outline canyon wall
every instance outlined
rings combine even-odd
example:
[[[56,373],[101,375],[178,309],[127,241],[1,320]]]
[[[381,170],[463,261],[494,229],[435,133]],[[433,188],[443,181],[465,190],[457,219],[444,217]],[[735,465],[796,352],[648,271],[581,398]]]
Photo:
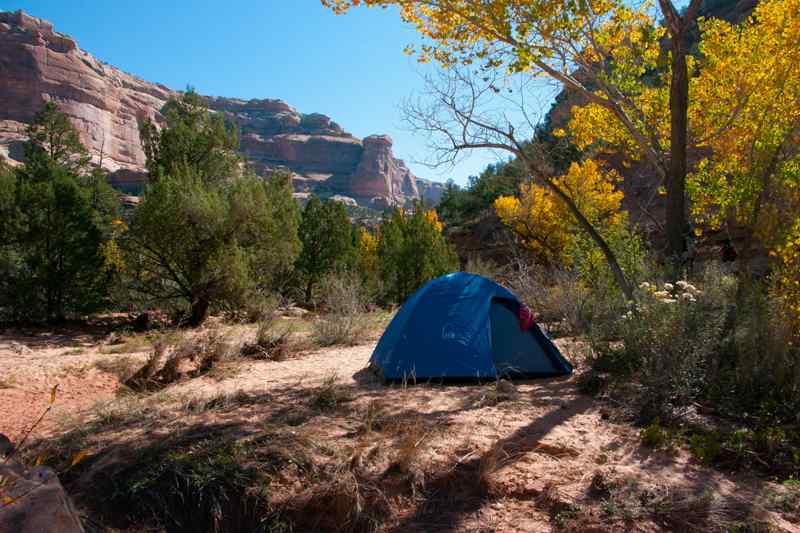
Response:
[[[108,169],[113,186],[128,193],[138,193],[146,182],[145,159],[139,137],[139,123],[146,118],[159,121],[161,109],[168,99],[179,94],[166,86],[146,81],[100,61],[79,47],[75,40],[54,30],[51,23],[20,12],[0,12],[0,155],[13,163],[22,161],[26,126],[47,101],[55,101],[74,124],[96,163]],[[239,127],[241,151],[259,174],[280,168],[291,172],[297,193],[313,192],[322,196],[339,195],[355,199],[360,205],[379,208],[404,204],[421,198],[416,178],[401,160],[394,158],[391,139],[384,135],[374,135],[361,140],[351,135],[329,117],[318,113],[302,114],[282,100],[207,97],[209,108],[224,115]],[[426,191],[435,189],[425,184]]]

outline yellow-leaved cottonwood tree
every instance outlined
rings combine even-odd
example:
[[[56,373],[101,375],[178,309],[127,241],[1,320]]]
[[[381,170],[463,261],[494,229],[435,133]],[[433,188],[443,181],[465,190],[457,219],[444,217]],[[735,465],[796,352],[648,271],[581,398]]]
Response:
[[[690,127],[692,143],[709,155],[700,161],[688,182],[694,215],[713,228],[734,223],[746,231],[740,251],[745,267],[756,239],[769,251],[775,252],[777,248],[788,249],[793,231],[800,223],[800,0],[770,0],[759,3],[750,19],[736,27],[722,20],[708,20],[701,23],[701,72],[691,83]]]
[[[631,140],[639,156],[647,160],[667,188],[667,204],[665,226],[669,255],[678,259],[684,247],[687,215],[685,193],[687,168],[688,36],[701,5],[701,0],[692,0],[681,15],[670,0],[658,0],[658,8],[649,1],[633,6],[620,0],[581,0],[569,2],[550,0],[321,0],[339,14],[355,6],[397,6],[403,19],[416,27],[424,42],[417,52],[421,61],[435,60],[445,67],[464,65],[486,72],[518,73],[533,78],[547,77],[578,93],[607,112]],[[641,78],[659,66],[669,77],[667,96],[669,103],[669,137],[666,143],[640,97],[645,88]],[[669,59],[665,65],[658,65],[661,55],[661,42],[666,36],[670,45]],[[665,20],[665,29],[656,24],[657,10]]]
[[[689,121],[688,147],[699,157],[687,180],[692,216],[704,227],[715,229],[735,225],[746,230],[740,253],[745,259],[751,254],[754,238],[770,249],[782,242],[795,221],[800,201],[798,161],[800,140],[800,0],[768,0],[760,3],[750,18],[737,26],[718,19],[700,20],[699,59],[689,58],[690,69],[699,73],[690,80],[688,113]],[[591,102],[573,109],[569,127],[572,139],[580,149],[592,148],[636,156],[635,141],[606,108]],[[636,99],[637,106],[646,109],[649,126],[662,144],[669,144],[669,96],[663,73],[660,78],[640,85]]]
[[[557,263],[569,262],[567,255],[576,238],[577,227],[565,203],[561,201],[547,188],[532,182],[522,185],[519,196],[501,196],[493,203],[499,219],[519,237],[523,245],[544,259]],[[575,204],[593,225],[602,233],[626,223],[620,206],[624,194],[614,186],[619,177],[614,171],[606,171],[596,162],[590,159],[580,163],[573,163],[564,175],[553,179],[556,185],[566,192]]]

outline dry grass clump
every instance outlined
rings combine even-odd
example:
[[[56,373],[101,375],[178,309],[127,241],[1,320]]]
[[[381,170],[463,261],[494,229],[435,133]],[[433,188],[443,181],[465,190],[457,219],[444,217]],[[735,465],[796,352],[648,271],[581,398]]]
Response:
[[[328,479],[310,489],[289,503],[287,511],[287,515],[298,531],[326,531],[356,533],[371,533],[376,531],[391,518],[393,511],[389,500],[377,482],[361,476],[347,466],[342,466],[327,474]]]
[[[290,342],[293,331],[290,327],[279,333],[275,333],[273,321],[260,321],[254,342],[243,344],[239,354],[245,357],[260,360],[268,360],[281,361],[288,358],[290,351]]]
[[[360,429],[360,433],[365,434],[369,434],[375,431],[379,431],[384,428],[387,422],[387,417],[383,403],[379,401],[373,400],[368,403]]]
[[[609,472],[597,471],[592,478],[588,493],[590,497],[600,500],[601,515],[593,518],[580,513],[567,523],[572,530],[579,522],[585,526],[589,523],[596,527],[609,527],[620,520],[628,526],[645,522],[653,522],[668,531],[726,531],[768,532],[772,531],[761,506],[745,498],[737,499],[733,496],[723,497],[717,496],[710,490],[701,490],[691,487],[676,487],[665,484],[641,485],[637,479],[618,477]]]
[[[74,376],[80,378],[85,378],[88,373],[91,369],[93,365],[86,363],[80,363],[62,367],[58,373],[62,376]]]
[[[17,380],[14,375],[9,374],[4,376],[0,377],[0,389],[8,389],[16,387]]]
[[[334,409],[341,404],[352,399],[348,392],[338,381],[338,374],[332,373],[324,380],[320,387],[316,389],[311,398],[311,407],[320,411],[329,411]]]
[[[106,339],[105,344],[98,348],[100,352],[106,354],[122,354],[146,351],[152,347],[155,341],[153,336],[144,334],[127,335],[117,332],[112,332]]]
[[[178,343],[171,347],[162,342],[157,342],[145,365],[130,377],[125,383],[131,389],[138,392],[158,390],[183,379],[196,377],[214,371],[219,374],[222,366],[238,355],[238,346],[219,330],[211,329],[195,335],[187,335]]]
[[[422,449],[422,445],[428,435],[424,430],[422,424],[412,422],[401,435],[396,444],[395,451],[396,455],[393,464],[401,473],[412,474],[419,471],[419,460]]]
[[[266,432],[244,437],[224,432],[219,427],[179,426],[165,437],[151,433],[146,439],[119,441],[110,446],[100,444],[86,428],[68,433],[59,440],[57,452],[48,462],[61,471],[68,469],[70,461],[64,449],[92,449],[88,458],[62,478],[65,486],[81,506],[89,511],[99,530],[202,532],[223,533],[245,531],[295,531],[283,516],[294,487],[313,486],[327,475],[312,457],[312,452],[322,453],[313,442],[293,431]]]
[[[365,295],[361,280],[353,272],[326,276],[321,285],[324,296],[324,315],[314,323],[312,337],[315,343],[320,346],[347,345],[357,344],[366,335],[366,321],[364,315],[365,307]]]
[[[226,313],[227,319],[234,322],[258,323],[273,322],[281,303],[276,296],[271,295],[269,296],[253,296],[249,301],[245,302],[242,308],[230,310]]]
[[[421,477],[423,472],[423,453],[426,443],[437,428],[434,421],[426,420],[422,415],[414,414],[407,416],[401,416],[387,423],[384,432],[387,436],[394,437],[394,444],[392,449],[394,457],[387,471],[410,475],[415,478]]]
[[[136,372],[139,362],[136,358],[128,356],[116,356],[99,360],[94,363],[94,367],[103,372],[116,376],[122,384],[128,381]]]
[[[649,487],[640,494],[640,500],[652,514],[656,522],[674,531],[744,531],[758,533],[769,533],[772,529],[761,508],[745,500],[722,499],[714,496],[712,492],[707,490],[699,493],[691,490],[662,486]]]
[[[223,411],[235,409],[242,406],[251,404],[256,400],[253,396],[242,390],[238,390],[232,393],[223,392],[210,396],[193,398],[185,402],[182,406],[182,410],[192,414],[199,414],[210,411]]]
[[[331,313],[315,322],[313,330],[313,339],[316,344],[321,347],[325,347],[339,345],[351,346],[359,343],[363,332],[363,317],[359,314],[345,314]]]
[[[537,506],[547,512],[550,516],[552,522],[557,529],[564,530],[571,529],[580,531],[585,528],[575,526],[583,521],[583,509],[564,495],[553,482],[548,482],[541,491],[536,499]]]
[[[162,530],[180,532],[301,531],[373,532],[393,516],[393,510],[377,479],[373,479],[351,468],[344,457],[293,430],[274,430],[244,437],[224,432],[214,427],[193,426],[167,436],[123,445],[131,448],[100,448],[65,479],[65,486],[102,526],[115,530]]]
[[[476,407],[494,406],[500,403],[510,401],[515,401],[519,399],[519,393],[515,385],[510,381],[502,379],[498,379],[492,384],[482,390],[476,402]]]
[[[505,454],[504,450],[499,446],[492,446],[488,451],[481,456],[478,466],[478,484],[481,492],[487,494],[491,493],[494,486],[494,475],[500,467],[501,459]]]
[[[124,330],[111,332],[104,340],[99,349],[100,353],[109,354],[123,354],[148,351],[153,348],[156,344],[161,343],[169,345],[177,343],[184,335],[183,331],[176,329],[164,329],[160,330],[155,330],[144,333],[133,333]]]

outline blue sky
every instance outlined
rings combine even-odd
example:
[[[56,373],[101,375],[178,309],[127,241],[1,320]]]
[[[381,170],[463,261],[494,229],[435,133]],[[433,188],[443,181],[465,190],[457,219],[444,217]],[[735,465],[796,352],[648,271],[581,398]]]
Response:
[[[23,10],[32,15],[50,20],[58,31],[73,36],[83,48],[100,59],[140,77],[180,90],[191,84],[202,94],[246,98],[281,98],[304,113],[319,112],[328,115],[357,137],[386,132],[394,138],[396,155],[404,159],[418,176],[443,181],[451,177],[460,184],[498,157],[489,152],[475,153],[452,169],[432,169],[413,162],[427,157],[425,137],[404,130],[398,104],[421,88],[420,65],[402,53],[404,46],[417,40],[414,29],[402,23],[395,11],[378,9],[358,9],[339,17],[322,7],[319,0],[0,0],[0,10]]]

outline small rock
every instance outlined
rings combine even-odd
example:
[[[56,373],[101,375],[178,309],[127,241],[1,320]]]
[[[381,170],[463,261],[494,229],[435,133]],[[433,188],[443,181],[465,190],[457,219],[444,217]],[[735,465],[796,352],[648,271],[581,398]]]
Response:
[[[510,400],[518,398],[519,394],[516,388],[512,382],[505,380],[501,379],[497,381],[496,388],[498,399]]]
[[[138,332],[143,332],[149,329],[151,320],[150,312],[143,312],[136,317],[133,324],[133,329]]]
[[[28,470],[15,459],[0,462],[0,476],[3,480],[2,495],[6,501],[0,513],[0,531],[23,533],[84,533],[84,529],[73,505],[53,470],[42,465]],[[0,448],[13,446],[5,436],[0,435]]]
[[[0,456],[4,457],[10,454],[14,450],[14,446],[8,437],[0,432]]]
[[[290,317],[301,318],[308,314],[308,311],[302,308],[295,306],[289,306],[282,310],[282,315]]]
[[[10,347],[13,352],[20,355],[30,355],[34,352],[30,348],[23,344],[16,342],[11,342]]]

